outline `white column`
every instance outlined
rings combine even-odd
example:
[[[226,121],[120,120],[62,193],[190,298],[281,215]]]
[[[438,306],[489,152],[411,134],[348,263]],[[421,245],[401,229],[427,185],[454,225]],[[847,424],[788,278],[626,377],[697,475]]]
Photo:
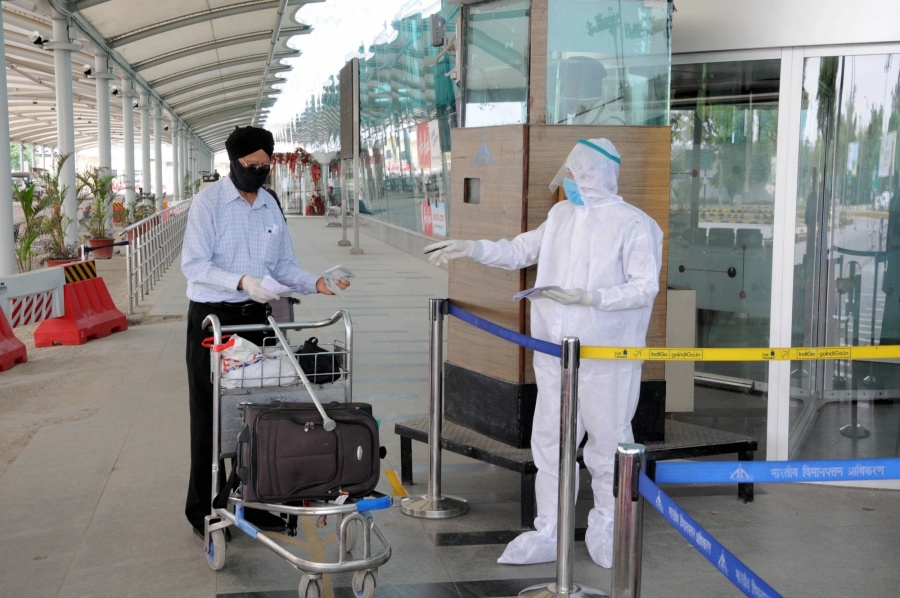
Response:
[[[149,93],[144,89],[140,89],[139,93],[140,105],[141,131],[142,163],[142,186],[143,192],[148,194],[152,193],[151,151],[150,150],[150,116]]]
[[[135,140],[133,105],[133,95],[130,79],[123,77],[121,84],[122,105],[123,111],[123,142],[125,158],[125,170],[124,177],[126,206],[132,206],[135,202],[134,144]]]
[[[95,57],[94,75],[96,82],[97,110],[98,155],[100,168],[111,173],[111,138],[110,115],[109,82],[114,76],[108,70],[106,55],[100,54]]]
[[[190,191],[186,189],[186,180],[189,174],[187,167],[188,162],[187,143],[187,139],[189,132],[186,128],[180,126],[179,131],[179,186],[181,189],[182,197],[186,199],[191,196]]]
[[[172,131],[172,196],[176,201],[182,199],[181,194],[181,186],[178,181],[178,162],[179,158],[178,137],[178,124],[173,118],[171,127]]]
[[[112,174],[111,161],[111,137],[110,114],[109,81],[115,77],[108,70],[108,57],[101,53],[95,57],[94,75],[96,82],[97,112],[98,156],[100,170],[108,174]],[[112,231],[112,218],[113,210],[109,209],[107,227]]]
[[[69,35],[68,20],[55,11],[52,16],[53,32],[53,42],[46,45],[54,52],[54,63],[56,94],[57,134],[59,151],[63,155],[69,154],[70,158],[66,161],[60,174],[60,182],[66,189],[63,205],[65,213],[70,220],[66,232],[66,243],[74,245],[78,243],[78,221],[76,193],[76,184],[73,95],[71,51],[80,49],[80,44],[72,44]]]
[[[154,189],[154,193],[156,197],[156,209],[161,211],[163,202],[162,161],[162,139],[163,135],[162,124],[162,104],[154,104],[154,154],[155,164],[153,180],[155,184]]]
[[[0,276],[8,276],[16,273],[13,232],[13,219],[12,190],[10,184],[2,184],[0,188]],[[0,70],[0,139],[9,139],[9,118],[6,68]],[[8,143],[0,143],[0,172],[11,172],[11,151]],[[2,13],[0,13],[0,57],[3,63],[6,63]]]

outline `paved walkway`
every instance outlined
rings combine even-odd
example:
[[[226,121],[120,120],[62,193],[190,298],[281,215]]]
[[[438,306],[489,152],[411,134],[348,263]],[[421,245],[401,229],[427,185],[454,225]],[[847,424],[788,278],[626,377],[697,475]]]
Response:
[[[0,597],[295,597],[300,573],[239,531],[228,545],[225,569],[211,572],[182,512],[188,466],[186,375],[184,369],[184,280],[177,266],[173,266],[134,317],[128,330],[76,347],[34,348],[27,328],[15,331],[29,347],[29,361],[0,375]],[[788,596],[895,596],[900,582],[900,516],[896,492],[856,489],[767,485],[758,487],[754,504],[738,504],[733,487],[669,487],[671,497],[770,584]],[[290,218],[289,225],[303,266],[317,272],[339,263],[355,272],[353,285],[342,298],[318,296],[305,299],[295,314],[298,320],[319,320],[340,307],[350,311],[354,327],[355,399],[372,403],[387,451],[380,490],[396,495],[425,493],[428,457],[426,445],[414,443],[415,486],[399,488],[390,472],[399,471],[399,440],[393,432],[393,422],[428,415],[428,299],[447,295],[447,272],[361,234],[362,255],[340,246],[341,229],[326,227],[322,219]],[[465,497],[472,507],[464,517],[440,521],[412,519],[394,508],[376,513],[376,520],[393,546],[393,557],[381,570],[376,597],[430,597],[514,596],[527,585],[555,578],[555,564],[520,567],[496,565],[504,541],[518,532],[518,475],[446,452],[442,477],[444,493]],[[646,510],[642,594],[649,597],[736,596],[739,592],[651,509]],[[575,582],[609,592],[610,572],[593,566],[581,541],[575,545]],[[335,549],[331,528],[318,530],[309,522],[301,522],[300,534],[289,541],[313,557]],[[122,257],[97,264],[115,299],[124,307]],[[350,596],[350,574],[325,577],[325,596]],[[575,526],[584,527],[587,481],[584,477]]]

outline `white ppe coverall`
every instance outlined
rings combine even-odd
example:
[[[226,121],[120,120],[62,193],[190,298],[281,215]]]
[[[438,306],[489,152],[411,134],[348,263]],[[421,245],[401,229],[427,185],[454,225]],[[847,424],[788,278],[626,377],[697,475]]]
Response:
[[[537,264],[536,288],[554,285],[573,292],[580,302],[564,304],[546,297],[531,303],[531,336],[558,344],[564,336],[579,337],[582,346],[644,346],[654,298],[658,291],[664,233],[652,218],[617,195],[620,155],[608,139],[579,140],[564,163],[579,190],[583,206],[567,201],[554,205],[542,226],[509,240],[477,241],[471,257],[484,264],[513,270]],[[633,442],[631,423],[638,402],[642,361],[581,360],[578,379],[577,443],[589,434],[582,454],[592,480],[594,507],[590,510],[585,541],[593,561],[603,567],[611,568],[614,504],[612,492],[614,459],[618,443]],[[536,351],[533,360],[538,392],[531,441],[537,471],[536,484],[537,514],[534,531],[524,532],[508,545],[498,563],[526,564],[556,561],[558,483],[560,435],[560,359]]]

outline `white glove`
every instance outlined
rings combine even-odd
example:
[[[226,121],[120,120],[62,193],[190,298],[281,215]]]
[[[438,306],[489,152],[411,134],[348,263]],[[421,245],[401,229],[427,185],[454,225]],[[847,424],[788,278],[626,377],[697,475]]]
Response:
[[[261,279],[247,275],[242,278],[242,289],[247,292],[251,299],[256,302],[262,303],[266,303],[280,299],[279,295],[264,288]]]
[[[590,306],[594,305],[595,296],[592,292],[581,289],[564,289],[560,291],[554,290],[546,289],[540,292],[542,296],[553,300],[564,305],[569,305],[573,304]]]
[[[424,253],[429,254],[429,260],[432,264],[437,265],[445,264],[450,260],[465,257],[474,257],[476,250],[476,245],[475,241],[467,240],[448,240],[428,245],[424,249]]]

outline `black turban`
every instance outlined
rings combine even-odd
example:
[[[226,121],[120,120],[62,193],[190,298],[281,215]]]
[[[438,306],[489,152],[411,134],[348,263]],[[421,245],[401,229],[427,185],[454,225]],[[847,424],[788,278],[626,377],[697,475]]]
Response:
[[[272,133],[263,128],[249,126],[245,127],[236,127],[226,141],[225,145],[229,160],[235,160],[251,154],[260,149],[264,151],[271,157],[274,152],[274,139]]]

